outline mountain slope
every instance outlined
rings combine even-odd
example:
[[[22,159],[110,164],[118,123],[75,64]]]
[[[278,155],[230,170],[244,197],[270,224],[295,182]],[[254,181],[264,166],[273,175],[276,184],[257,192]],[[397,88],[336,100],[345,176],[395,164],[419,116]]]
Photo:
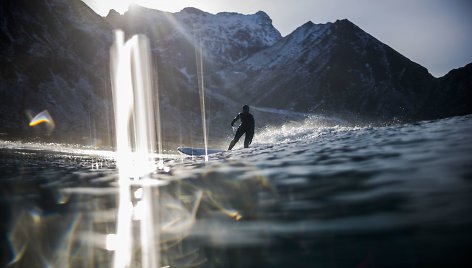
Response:
[[[108,49],[111,43],[111,35],[108,25],[81,1],[54,0],[50,1],[36,1],[17,0],[13,1],[2,1],[0,8],[1,19],[0,26],[0,108],[1,132],[12,132],[35,133],[28,126],[28,118],[25,113],[30,112],[34,114],[47,109],[55,120],[57,131],[71,133],[78,131],[83,134],[85,129],[90,130],[93,125],[103,125],[99,118],[111,108],[107,101],[109,92]]]
[[[431,89],[436,80],[424,68],[408,59],[363,31],[346,19],[332,23],[316,25],[310,22],[302,26],[273,46],[260,52],[232,67],[219,73],[228,93],[238,99],[258,105],[309,112],[321,112],[335,114],[351,114],[380,119],[391,119],[395,117],[416,117],[424,103],[423,97]]]
[[[429,110],[425,110],[425,116],[435,117],[447,117],[459,115],[472,114],[472,64],[469,64],[464,67],[456,69],[451,71],[447,74],[439,79],[439,84],[436,91],[437,96],[435,105],[431,105]]]

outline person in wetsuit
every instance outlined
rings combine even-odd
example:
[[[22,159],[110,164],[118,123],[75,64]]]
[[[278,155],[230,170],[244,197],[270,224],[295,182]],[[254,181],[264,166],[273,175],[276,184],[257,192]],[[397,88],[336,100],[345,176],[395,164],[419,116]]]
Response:
[[[241,121],[241,123],[237,130],[233,140],[231,142],[228,149],[230,151],[239,140],[242,136],[245,133],[244,148],[248,148],[252,141],[254,134],[255,123],[253,115],[249,113],[249,106],[244,104],[243,108],[243,112],[238,114],[231,122],[231,126],[234,126],[234,124],[239,118]]]

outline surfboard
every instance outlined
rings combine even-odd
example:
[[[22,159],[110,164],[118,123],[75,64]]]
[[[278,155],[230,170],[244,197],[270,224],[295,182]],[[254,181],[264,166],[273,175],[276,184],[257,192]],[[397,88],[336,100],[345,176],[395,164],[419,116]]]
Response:
[[[203,148],[182,147],[181,147],[178,147],[177,149],[180,153],[191,156],[204,156],[205,154],[205,149]],[[208,149],[207,152],[209,155],[212,154],[220,153],[225,151],[226,150],[212,149]]]

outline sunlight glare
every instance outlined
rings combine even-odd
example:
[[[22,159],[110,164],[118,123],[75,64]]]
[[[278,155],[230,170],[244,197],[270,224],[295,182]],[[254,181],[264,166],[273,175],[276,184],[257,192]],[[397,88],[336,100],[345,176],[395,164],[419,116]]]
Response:
[[[106,5],[107,7],[115,10],[121,14],[122,14],[128,10],[130,6],[130,5],[135,4],[136,1],[130,0],[121,0],[117,1],[100,1],[104,6]]]
[[[107,234],[105,238],[105,246],[106,250],[111,251],[115,251],[118,244],[118,243],[117,239],[116,234]]]

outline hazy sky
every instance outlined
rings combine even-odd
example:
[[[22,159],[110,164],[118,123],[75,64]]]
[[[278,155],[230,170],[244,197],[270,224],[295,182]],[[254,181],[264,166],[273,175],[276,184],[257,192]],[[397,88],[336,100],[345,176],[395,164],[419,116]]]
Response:
[[[207,12],[214,13],[225,11],[251,14],[260,10],[264,11],[272,18],[274,26],[285,36],[301,25],[308,21],[319,23],[333,22],[337,19],[347,18],[367,32],[412,60],[428,68],[429,72],[435,76],[442,76],[452,69],[460,67],[472,62],[472,0],[290,0],[155,0],[82,0],[100,14],[106,16],[110,7],[122,13],[126,10],[130,3],[133,3],[165,11],[174,12],[180,11],[185,7],[195,7]]]

